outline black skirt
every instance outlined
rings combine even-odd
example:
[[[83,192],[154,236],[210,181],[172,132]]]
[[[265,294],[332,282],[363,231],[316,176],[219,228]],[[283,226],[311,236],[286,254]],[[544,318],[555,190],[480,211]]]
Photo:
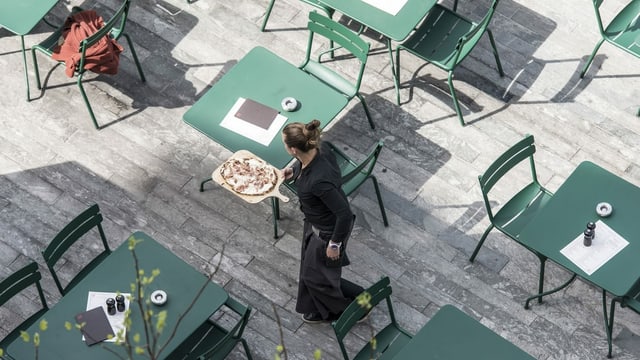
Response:
[[[303,314],[315,312],[320,313],[323,319],[336,319],[344,310],[364,289],[360,286],[341,278],[342,266],[347,266],[350,262],[346,254],[346,242],[343,242],[340,259],[337,264],[327,259],[326,254],[327,244],[331,235],[322,231],[316,232],[311,224],[305,221],[303,234],[298,294],[296,311]]]

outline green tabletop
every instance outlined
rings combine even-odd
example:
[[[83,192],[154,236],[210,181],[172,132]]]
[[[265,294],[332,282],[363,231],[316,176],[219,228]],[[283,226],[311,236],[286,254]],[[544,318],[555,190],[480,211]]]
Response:
[[[264,48],[256,47],[249,52],[223,77],[185,113],[183,117],[185,122],[233,152],[243,149],[251,152],[278,168],[283,168],[289,163],[292,157],[284,150],[279,131],[267,147],[219,125],[239,97],[251,99],[275,109],[280,110],[282,98],[293,97],[299,102],[298,110],[291,112],[280,111],[286,117],[288,122],[301,122],[306,123],[317,118],[323,127],[330,123],[348,102],[347,98],[316,78],[311,76]]]
[[[51,10],[58,0],[21,0],[17,1],[3,0],[0,3],[0,27],[5,28],[17,35],[25,35],[30,32],[45,15]]]
[[[409,0],[396,15],[392,15],[369,4],[361,0],[318,0],[322,3],[368,27],[395,41],[401,41],[407,37],[437,2],[436,0]]]
[[[532,360],[536,359],[452,305],[444,305],[419,331],[400,352],[395,355],[392,359],[405,360],[467,360],[471,359],[504,360]]]
[[[640,252],[640,240],[637,236],[640,232],[640,221],[638,221],[638,207],[640,203],[640,188],[590,162],[586,161],[579,165],[548,202],[543,211],[528,224],[519,237],[520,242],[540,253],[579,276],[608,292],[618,296],[626,295],[640,277],[640,262],[637,257]],[[589,276],[559,251],[584,231],[587,222],[601,220],[630,243],[601,267]],[[609,202],[613,208],[612,214],[606,218],[600,218],[596,212],[596,205],[601,202]]]
[[[67,294],[42,317],[48,321],[48,328],[45,332],[39,331],[41,336],[40,350],[41,358],[55,360],[80,359],[97,360],[118,358],[102,347],[104,346],[123,354],[123,349],[116,344],[103,342],[89,347],[81,339],[81,335],[77,330],[67,331],[64,326],[66,320],[74,324],[74,316],[85,310],[89,291],[119,292],[130,292],[130,284],[134,282],[135,272],[132,254],[128,247],[128,241],[125,241],[94,270]],[[167,327],[160,338],[161,342],[168,338],[178,318],[192,301],[206,279],[202,274],[147,235],[141,232],[137,232],[131,235],[142,241],[135,247],[141,269],[150,274],[153,269],[160,269],[160,274],[147,289],[147,295],[157,289],[165,290],[168,298],[167,303],[161,307],[151,305],[154,311],[167,310]],[[211,282],[178,328],[174,338],[162,355],[166,356],[185,339],[226,301],[228,295],[224,289]],[[15,342],[9,345],[6,351],[13,359],[34,359],[33,344],[23,342],[19,337]],[[138,332],[142,334],[140,313],[137,307],[132,306],[132,334]],[[39,321],[28,330],[31,335],[36,331]]]

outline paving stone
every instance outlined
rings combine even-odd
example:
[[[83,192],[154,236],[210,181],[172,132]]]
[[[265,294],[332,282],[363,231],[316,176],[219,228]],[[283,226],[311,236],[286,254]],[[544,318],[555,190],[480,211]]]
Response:
[[[379,182],[390,225],[384,228],[372,184],[368,183],[349,198],[357,218],[348,251],[353,263],[342,271],[344,277],[366,286],[386,275],[391,277],[394,307],[400,324],[415,332],[444,304],[453,304],[540,360],[603,359],[607,344],[602,322],[601,291],[581,280],[525,310],[523,301],[536,290],[539,258],[499,232],[492,230],[473,264],[467,260],[489,223],[476,179],[499,154],[526,134],[535,135],[537,176],[553,192],[582,160],[593,161],[635,184],[640,184],[638,97],[637,59],[605,43],[583,80],[578,75],[599,37],[591,5],[573,0],[551,3],[501,0],[491,25],[506,76],[498,75],[488,39],[484,39],[456,71],[454,81],[468,126],[460,127],[446,81],[447,73],[404,52],[401,64],[401,105],[397,106],[386,43],[379,34],[367,28],[362,35],[372,48],[361,88],[377,127],[370,129],[359,101],[354,99],[325,132],[325,137],[355,159],[363,159],[373,144],[382,139],[385,144],[374,173]],[[184,123],[181,116],[254,46],[264,46],[297,66],[303,60],[307,39],[307,12],[316,9],[298,0],[277,0],[265,32],[259,31],[268,1],[244,0],[230,2],[167,0],[139,0],[132,4],[127,30],[131,35],[148,81],[141,83],[126,43],[117,76],[86,74],[85,87],[99,122],[109,126],[95,131],[76,85],[50,60],[38,57],[45,90],[36,90],[31,58],[28,73],[34,99],[26,103],[19,38],[0,28],[0,61],[6,90],[0,98],[0,244],[2,278],[32,257],[46,270],[40,252],[56,232],[90,204],[99,203],[109,244],[114,249],[134,231],[145,231],[204,274],[221,262],[213,279],[242,302],[254,307],[245,335],[255,359],[272,359],[280,339],[272,305],[276,307],[290,359],[310,359],[315,349],[322,349],[324,360],[341,358],[330,324],[308,325],[294,312],[303,218],[294,194],[290,203],[280,204],[279,239],[274,239],[270,201],[250,205],[210,182],[200,194],[198,185],[232,153]],[[615,359],[640,359],[640,318],[633,310],[617,308],[614,330]],[[0,337],[7,333],[37,305],[33,291],[7,307],[0,307]],[[46,18],[59,24],[73,6],[94,7],[104,14],[112,14],[120,0],[108,0],[95,4],[81,0],[58,3]],[[530,181],[526,165],[495,191],[495,205],[503,203],[521,183]],[[457,10],[472,19],[481,19],[490,1],[461,2]],[[356,351],[371,336],[369,327],[358,324],[347,340],[349,351]],[[571,275],[548,261],[544,288],[560,285]],[[70,278],[88,256],[67,256],[61,264],[62,277]],[[43,270],[43,283],[50,306],[60,298],[50,274]],[[45,38],[51,29],[40,23],[25,39],[27,47]],[[351,74],[355,68],[353,59],[341,57],[327,64]],[[627,3],[621,0],[610,0],[602,4],[608,18]],[[370,324],[379,327],[389,319],[383,308],[373,311]],[[339,13],[333,17],[356,31],[357,24]],[[234,350],[229,359],[243,359],[242,350]],[[98,249],[81,243],[79,253]],[[319,40],[314,55],[329,44]],[[214,318],[224,323],[229,314],[219,313]]]

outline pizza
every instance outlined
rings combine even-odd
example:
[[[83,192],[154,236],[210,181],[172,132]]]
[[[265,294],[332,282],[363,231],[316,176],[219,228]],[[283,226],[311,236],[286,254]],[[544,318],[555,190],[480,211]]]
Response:
[[[263,160],[253,157],[238,157],[227,160],[220,168],[220,175],[227,185],[234,191],[240,194],[252,196],[263,195],[274,189],[278,181],[277,170]]]

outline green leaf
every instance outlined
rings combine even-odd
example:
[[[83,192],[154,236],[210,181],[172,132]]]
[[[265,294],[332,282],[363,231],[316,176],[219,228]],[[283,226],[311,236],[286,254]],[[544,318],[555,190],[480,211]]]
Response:
[[[24,342],[28,342],[30,341],[30,337],[29,333],[28,333],[24,331],[20,331],[20,336]]]

